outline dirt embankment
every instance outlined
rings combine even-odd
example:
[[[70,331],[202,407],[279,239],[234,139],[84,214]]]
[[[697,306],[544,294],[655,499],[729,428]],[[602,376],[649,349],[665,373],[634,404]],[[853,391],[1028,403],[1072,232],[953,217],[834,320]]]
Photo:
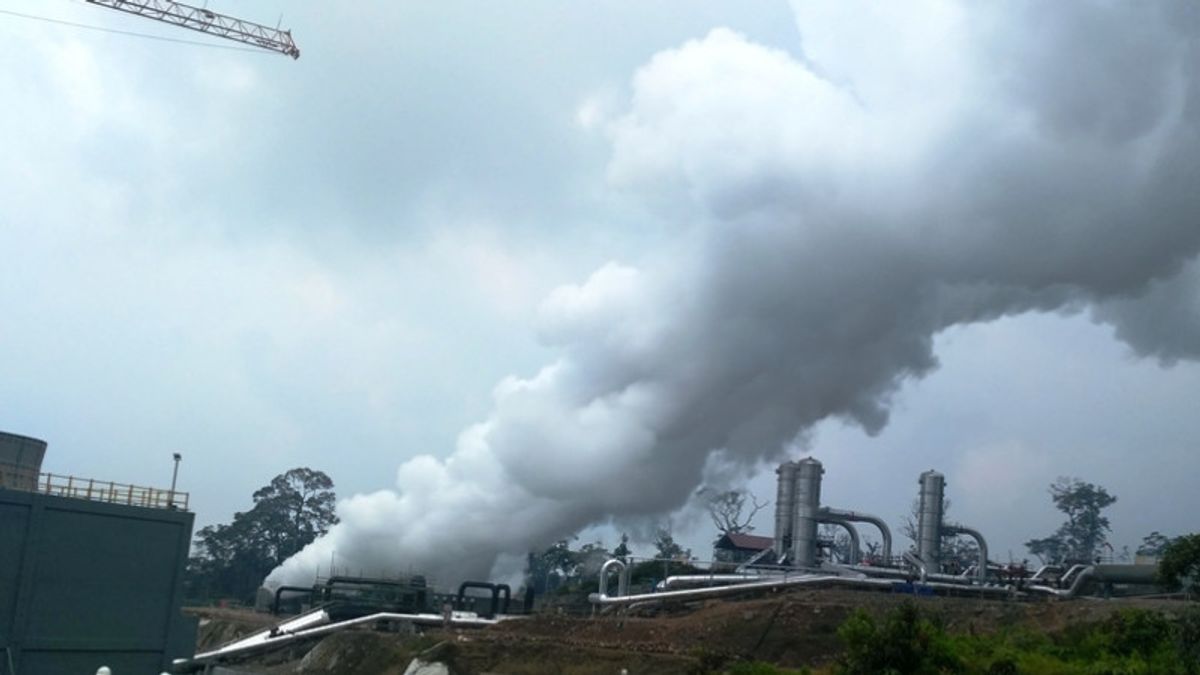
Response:
[[[360,631],[337,634],[316,643],[243,666],[248,672],[345,673],[390,675],[403,673],[412,657],[419,654],[448,663],[455,674],[500,673],[531,675],[562,673],[577,675],[660,673],[668,675],[716,672],[736,660],[759,660],[787,667],[828,665],[841,652],[836,630],[857,607],[879,616],[912,596],[841,590],[802,590],[743,600],[710,600],[703,604],[669,609],[645,616],[610,614],[593,617],[541,615],[506,622],[485,630],[435,630],[418,637]],[[989,632],[1017,626],[1053,633],[1071,624],[1096,621],[1123,607],[1178,608],[1179,604],[1163,601],[1133,601],[1010,602],[978,599],[916,597],[922,607],[941,616],[951,632]],[[263,626],[262,615],[245,615],[213,616],[201,632],[201,644],[212,647],[218,637]]]

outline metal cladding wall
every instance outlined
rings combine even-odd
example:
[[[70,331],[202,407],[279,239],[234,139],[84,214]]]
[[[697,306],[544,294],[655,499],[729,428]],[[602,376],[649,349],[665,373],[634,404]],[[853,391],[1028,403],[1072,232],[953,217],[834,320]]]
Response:
[[[0,431],[0,488],[6,487],[18,489],[31,490],[35,488],[47,445],[46,441]]]
[[[110,504],[0,488],[0,675],[44,675],[93,673],[102,665],[109,666],[114,674],[163,672],[174,658],[189,657],[194,653],[196,621],[181,615],[182,585],[194,518],[190,512]]]

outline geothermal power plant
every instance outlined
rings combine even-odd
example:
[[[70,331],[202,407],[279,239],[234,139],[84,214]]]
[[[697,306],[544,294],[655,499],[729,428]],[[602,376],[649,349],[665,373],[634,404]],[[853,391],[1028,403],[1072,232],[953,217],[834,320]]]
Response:
[[[809,458],[781,464],[777,470],[778,480],[772,545],[730,571],[670,576],[646,592],[629,593],[629,565],[617,558],[607,561],[601,571],[598,590],[590,599],[598,607],[642,605],[654,602],[683,601],[789,587],[828,586],[920,594],[974,595],[999,598],[1074,597],[1096,587],[1106,594],[1118,586],[1154,588],[1156,566],[1101,562],[1079,563],[1066,568],[1049,564],[1027,574],[989,562],[987,540],[977,529],[945,520],[945,479],[941,473],[929,469],[918,476],[916,537],[914,549],[895,556],[891,530],[881,517],[853,510],[824,506],[821,502],[822,465],[817,459]],[[945,538],[966,535],[976,543],[977,561],[964,570],[949,574],[942,559]],[[818,535],[820,525],[833,525],[846,531],[849,541],[848,560],[835,562],[821,556],[822,543]],[[878,529],[880,540],[879,554],[865,561],[861,548],[860,523]],[[610,576],[618,575],[616,591],[610,593]]]
[[[195,655],[190,647],[196,624],[180,615],[180,587],[193,521],[185,493],[48,474],[40,469],[47,444],[36,439],[0,432],[0,512],[6,545],[0,553],[0,603],[0,645],[22,672],[67,672],[82,664],[96,662],[187,672],[206,671],[294,643],[361,626],[481,628],[530,615],[538,605],[530,586],[518,595],[508,584],[465,580],[453,594],[433,588],[420,573],[399,577],[328,576],[308,586],[282,586],[262,590],[258,610],[278,615],[282,602],[299,603],[301,612],[271,627]],[[1089,562],[1017,572],[988,560],[988,541],[977,529],[945,520],[946,484],[943,474],[925,470],[914,482],[917,500],[914,546],[899,553],[889,523],[875,514],[822,504],[823,465],[812,457],[779,465],[772,537],[748,537],[760,547],[739,560],[690,565],[689,573],[665,574],[635,589],[630,574],[636,560],[611,557],[600,566],[596,592],[587,597],[593,613],[622,612],[803,587],[833,587],[870,592],[970,596],[1012,601],[1155,592],[1155,566]],[[963,570],[943,559],[947,537],[971,537],[978,557]],[[847,545],[835,556],[821,526],[832,526],[845,532]],[[865,554],[861,526],[878,534],[878,546]]]

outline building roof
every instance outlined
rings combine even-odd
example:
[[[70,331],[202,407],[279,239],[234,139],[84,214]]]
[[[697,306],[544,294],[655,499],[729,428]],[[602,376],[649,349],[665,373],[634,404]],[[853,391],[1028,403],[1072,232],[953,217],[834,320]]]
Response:
[[[716,544],[716,548],[732,548],[756,551],[761,551],[772,547],[774,542],[773,538],[740,533],[726,533]]]

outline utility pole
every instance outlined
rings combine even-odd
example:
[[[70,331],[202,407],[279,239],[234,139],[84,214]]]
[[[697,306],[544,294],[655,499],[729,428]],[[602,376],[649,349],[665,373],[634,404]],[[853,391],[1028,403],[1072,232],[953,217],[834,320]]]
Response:
[[[295,59],[299,58],[300,52],[293,40],[290,31],[270,27],[214,12],[207,9],[167,0],[87,0],[89,3],[144,17],[222,38],[287,55]]]

